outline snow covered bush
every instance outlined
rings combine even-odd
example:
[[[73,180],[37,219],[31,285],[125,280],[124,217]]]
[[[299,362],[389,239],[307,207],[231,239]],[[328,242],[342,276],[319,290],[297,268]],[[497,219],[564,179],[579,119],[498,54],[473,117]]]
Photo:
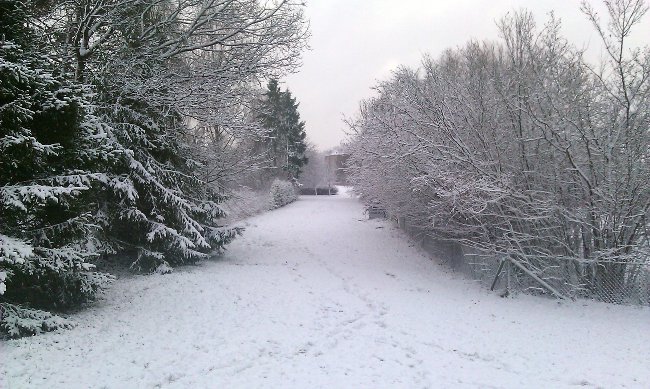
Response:
[[[162,275],[169,274],[173,272],[173,268],[166,262],[163,261],[153,272],[153,273]]]
[[[277,179],[272,182],[270,191],[272,202],[272,207],[277,208],[281,207],[297,200],[297,196],[296,189],[292,183],[287,181]]]
[[[12,338],[35,335],[45,332],[74,327],[75,323],[69,320],[42,310],[24,308],[12,304],[0,303],[0,333],[3,333]]]

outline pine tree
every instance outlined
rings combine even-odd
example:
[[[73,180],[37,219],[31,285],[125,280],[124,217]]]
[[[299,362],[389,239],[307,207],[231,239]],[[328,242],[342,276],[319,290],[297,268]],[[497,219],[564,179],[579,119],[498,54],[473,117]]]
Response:
[[[162,85],[149,86],[150,82],[178,64],[179,60],[163,60],[155,56],[142,56],[141,52],[152,48],[143,48],[134,31],[122,31],[124,46],[130,48],[120,52],[100,70],[86,72],[87,81],[95,84],[101,119],[110,125],[112,145],[120,151],[121,158],[110,169],[109,189],[102,195],[102,207],[106,215],[106,239],[112,248],[112,252],[127,260],[132,268],[139,271],[151,271],[162,265],[166,266],[193,263],[223,249],[241,230],[222,226],[220,220],[225,214],[219,205],[226,199],[197,176],[199,164],[193,160],[191,151],[184,141],[188,126],[183,116],[174,105],[175,99],[169,87]],[[145,28],[151,27],[166,16],[151,10],[141,21]],[[151,40],[155,42],[167,40],[174,30],[174,25],[155,33]]]
[[[279,88],[277,80],[271,79],[268,84],[267,89],[261,102],[260,112],[258,116],[261,124],[267,131],[267,137],[271,155],[273,167],[279,168],[286,173],[288,179],[295,180],[300,176],[302,168],[308,161],[305,152],[307,148],[305,128],[305,122],[301,121],[298,109],[299,105],[289,90],[283,91]]]
[[[266,142],[270,148],[271,163],[273,167],[278,167],[281,162],[281,154],[283,138],[282,135],[282,114],[281,110],[282,92],[276,79],[271,79],[267,86],[267,90],[264,94],[264,98],[261,101],[258,117],[262,126],[266,129]]]
[[[92,192],[108,178],[99,170],[113,158],[113,150],[107,145],[105,127],[92,115],[87,88],[71,83],[54,71],[53,62],[33,45],[36,40],[27,26],[30,4],[23,1],[0,0],[0,100],[0,305],[2,312],[0,329],[12,336],[32,334],[70,324],[66,321],[36,308],[61,310],[91,299],[112,279],[106,274],[95,272],[91,263],[96,255],[98,227],[95,221],[96,204],[92,199]]]
[[[133,260],[130,267],[140,271],[150,271],[161,265],[175,265],[194,262],[207,257],[209,253],[222,250],[241,230],[220,225],[220,220],[225,214],[219,205],[225,200],[224,196],[216,192],[196,175],[197,167],[186,146],[181,141],[185,125],[180,115],[169,112],[164,114],[160,108],[122,97],[119,102],[106,107],[103,119],[111,123],[117,148],[123,150],[122,158],[112,169],[112,190],[106,192],[103,202],[109,221],[106,227],[108,241],[112,243],[116,253],[131,253]]]
[[[290,177],[297,179],[302,172],[302,168],[307,164],[308,160],[305,154],[307,147],[306,141],[305,122],[300,120],[300,116],[298,110],[299,105],[288,89],[284,94],[284,99],[283,106],[286,113],[286,120],[285,124],[286,128],[287,146],[287,162],[285,168],[288,172]]]

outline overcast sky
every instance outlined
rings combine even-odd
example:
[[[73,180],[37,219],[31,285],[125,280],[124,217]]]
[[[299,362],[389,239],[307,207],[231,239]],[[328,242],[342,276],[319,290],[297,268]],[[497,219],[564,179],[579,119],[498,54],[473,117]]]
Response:
[[[592,58],[597,59],[601,52],[600,43],[589,23],[579,9],[579,0],[308,0],[306,10],[311,26],[312,37],[310,41],[311,50],[305,53],[301,70],[285,79],[285,84],[299,101],[301,118],[306,121],[308,138],[322,150],[337,146],[345,137],[345,126],[341,118],[354,116],[360,101],[372,95],[372,87],[380,80],[388,78],[391,72],[400,65],[417,66],[423,54],[428,53],[436,57],[446,48],[461,46],[470,39],[498,39],[496,21],[508,11],[527,8],[535,14],[538,26],[543,24],[549,11],[553,10],[562,21],[564,35],[574,44],[589,47]],[[650,44],[650,12],[634,36],[634,43]]]

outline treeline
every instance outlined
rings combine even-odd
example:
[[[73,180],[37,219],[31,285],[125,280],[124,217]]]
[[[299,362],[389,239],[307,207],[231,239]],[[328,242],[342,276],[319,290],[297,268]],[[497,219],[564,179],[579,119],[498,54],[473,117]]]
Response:
[[[289,0],[178,0],[58,1],[0,0],[0,284],[1,330],[14,337],[68,325],[66,321],[43,310],[65,310],[92,299],[113,277],[97,269],[111,257],[121,259],[119,265],[142,271],[194,262],[222,248],[240,231],[220,225],[224,183],[243,172],[268,167],[270,130],[260,124],[265,99],[260,87],[262,80],[273,79],[295,69],[309,33],[300,3]]]
[[[609,18],[602,21],[585,1],[581,9],[604,42],[604,62],[595,66],[585,60],[584,53],[561,36],[559,21],[552,17],[539,29],[528,11],[507,14],[498,24],[502,38],[497,42],[470,42],[463,48],[447,51],[436,59],[425,57],[419,69],[400,68],[389,80],[379,83],[376,97],[363,102],[357,119],[350,123],[353,132],[351,171],[356,188],[367,202],[383,206],[394,215],[406,217],[422,231],[441,239],[459,242],[494,258],[509,258],[540,277],[580,286],[574,290],[612,301],[626,288],[634,286],[649,268],[648,215],[650,203],[650,48],[628,48],[628,37],[649,9],[641,0],[618,0],[604,3]]]

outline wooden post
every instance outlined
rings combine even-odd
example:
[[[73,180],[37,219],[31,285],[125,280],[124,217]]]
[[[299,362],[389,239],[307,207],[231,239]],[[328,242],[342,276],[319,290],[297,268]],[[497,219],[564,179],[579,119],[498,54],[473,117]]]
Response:
[[[510,262],[507,262],[506,265],[506,294],[509,294],[510,292]]]
[[[560,293],[547,283],[524,266],[518,261],[508,256],[508,260],[538,282],[549,291],[558,298],[563,300],[568,299],[564,295]]]
[[[493,291],[496,285],[500,275],[503,269],[506,260],[504,257],[501,261],[496,273],[495,277],[492,283],[490,290]]]

